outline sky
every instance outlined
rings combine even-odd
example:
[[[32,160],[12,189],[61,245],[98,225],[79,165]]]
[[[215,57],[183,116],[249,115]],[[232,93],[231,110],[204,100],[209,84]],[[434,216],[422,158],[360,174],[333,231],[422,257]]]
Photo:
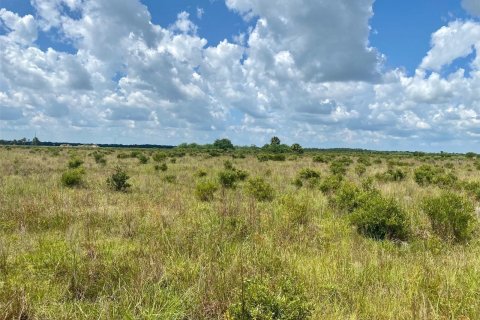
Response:
[[[198,0],[0,0],[0,139],[34,138],[35,133],[41,141],[62,141],[88,143],[161,144],[175,145],[183,142],[210,143],[219,138],[230,138],[235,145],[264,145],[275,134],[286,144],[299,143],[306,147],[344,147],[383,150],[409,150],[463,152],[480,150],[480,0]]]

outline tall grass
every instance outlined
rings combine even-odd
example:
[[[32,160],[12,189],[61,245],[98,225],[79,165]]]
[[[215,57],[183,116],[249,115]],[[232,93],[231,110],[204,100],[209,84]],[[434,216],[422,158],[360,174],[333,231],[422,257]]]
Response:
[[[422,165],[442,167],[451,162],[459,182],[471,183],[480,180],[480,171],[468,171],[471,160],[461,156],[446,159],[433,156],[362,155],[326,154],[314,161],[308,152],[290,161],[258,161],[256,154],[236,158],[199,153],[172,158],[168,165],[168,173],[156,170],[153,164],[142,164],[128,149],[102,153],[106,163],[100,167],[88,149],[75,149],[75,158],[81,160],[84,171],[81,188],[64,188],[61,179],[71,156],[67,149],[40,148],[33,154],[30,148],[0,148],[0,319],[235,319],[260,317],[304,319],[480,319],[478,296],[480,289],[480,244],[475,233],[464,243],[446,241],[435,232],[430,218],[422,206],[424,199],[432,196],[441,197],[446,188],[467,198],[478,208],[477,198],[466,190],[445,184],[418,185],[413,171]],[[382,194],[378,199],[395,199],[409,228],[409,236],[401,241],[380,240],[366,236],[350,222],[357,209],[355,194],[369,189]],[[129,176],[130,192],[116,192],[106,182],[118,166],[125,169]],[[387,172],[392,163],[398,166],[404,162],[405,179],[368,179]],[[306,167],[315,173],[315,183],[300,188],[292,183]],[[153,161],[162,162],[171,157],[170,151],[153,153]],[[365,172],[358,174],[347,158],[365,164]],[[369,218],[375,219],[376,207],[389,208],[380,202],[369,207]],[[195,191],[207,178],[209,194]],[[269,201],[259,201],[256,196],[266,193]],[[233,188],[229,188],[229,176],[235,176]]]

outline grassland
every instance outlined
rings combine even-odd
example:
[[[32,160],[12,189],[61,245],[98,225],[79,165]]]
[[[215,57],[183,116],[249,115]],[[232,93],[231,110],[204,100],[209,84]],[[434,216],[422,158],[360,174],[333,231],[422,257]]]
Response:
[[[477,158],[464,156],[334,153],[287,155],[285,161],[259,161],[254,153],[235,158],[228,154],[214,156],[201,152],[160,151],[154,161],[155,150],[140,150],[147,160],[135,153],[130,157],[131,150],[102,149],[2,147],[0,151],[0,319],[265,319],[480,319],[480,244],[475,227],[465,241],[454,241],[434,228],[422,205],[425,198],[443,195],[447,191],[458,194],[474,208],[478,207],[475,181],[480,181]],[[342,196],[347,184],[356,191],[374,190],[384,198],[393,198],[405,214],[408,236],[396,238],[389,233],[383,240],[360,233],[351,218],[357,212]],[[83,160],[82,184],[74,187],[62,185],[62,177],[72,158]],[[129,176],[130,188],[125,192],[114,191],[105,183],[118,164]],[[415,173],[423,164],[442,172],[442,178],[422,184]],[[249,174],[245,180],[237,179],[233,188],[221,184],[220,175],[231,169]],[[199,198],[197,185],[209,181],[213,197]],[[327,182],[337,176],[343,177],[338,184],[330,188]],[[272,188],[265,191],[262,186],[251,182],[255,177]],[[320,175],[304,173],[299,175],[307,167]],[[266,192],[268,197],[256,197],[260,192],[256,186]],[[338,163],[346,172],[334,169]]]

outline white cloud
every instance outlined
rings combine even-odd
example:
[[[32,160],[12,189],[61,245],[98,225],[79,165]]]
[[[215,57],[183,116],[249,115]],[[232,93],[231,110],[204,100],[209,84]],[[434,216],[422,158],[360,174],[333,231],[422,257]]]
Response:
[[[425,69],[439,70],[444,66],[451,64],[456,59],[468,56],[470,54],[475,50],[480,50],[480,23],[469,21],[464,22],[460,21],[455,21],[446,26],[442,27],[432,35],[432,41],[431,39],[432,48],[422,62],[421,67]]]
[[[375,80],[379,75],[379,69],[381,62],[381,57],[375,50],[368,45],[369,27],[368,22],[372,15],[372,6],[373,0],[340,0],[336,1],[320,0],[313,1],[309,0],[294,1],[284,0],[273,3],[259,0],[226,0],[228,7],[239,12],[248,18],[255,16],[260,17],[249,40],[250,52],[250,59],[255,61],[257,67],[269,68],[274,56],[283,51],[289,51],[301,72],[305,80],[314,81]]]
[[[35,20],[32,15],[28,15],[21,17],[15,13],[2,8],[0,11],[0,29],[3,25],[9,32],[9,37],[14,41],[26,45],[30,44],[37,39],[37,25]]]
[[[254,27],[244,32],[234,43],[225,40],[212,47],[198,33],[198,28],[184,11],[171,26],[155,25],[146,6],[137,0],[126,0],[114,7],[109,0],[34,0],[35,18],[1,10],[0,18],[6,34],[0,36],[0,122],[2,133],[18,138],[18,134],[37,129],[51,140],[140,143],[178,143],[184,141],[208,142],[220,136],[229,136],[238,144],[261,144],[275,133],[288,143],[298,142],[312,146],[342,146],[395,149],[430,148],[461,148],[467,143],[474,145],[479,139],[480,92],[479,23],[472,21],[454,21],[432,34],[432,46],[413,77],[400,70],[381,71],[382,56],[368,45],[369,28],[368,22],[372,14],[372,0],[310,1],[279,1],[274,3],[256,0],[227,0],[228,7],[252,20]],[[36,46],[37,29],[66,42],[74,48],[72,54],[51,49],[43,50]],[[444,67],[456,60],[472,55],[470,72],[459,69],[447,74]]]

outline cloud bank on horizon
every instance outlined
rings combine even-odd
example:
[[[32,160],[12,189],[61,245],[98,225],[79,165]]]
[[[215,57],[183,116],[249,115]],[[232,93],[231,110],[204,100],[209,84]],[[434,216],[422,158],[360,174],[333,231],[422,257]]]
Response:
[[[220,137],[229,137],[236,144],[263,144],[273,135],[279,135],[285,143],[298,142],[305,146],[388,149],[467,151],[476,149],[480,138],[480,0],[462,0],[462,6],[470,17],[463,19],[452,19],[431,35],[431,48],[410,75],[404,68],[387,69],[384,64],[388,58],[370,44],[374,0],[302,0],[296,1],[226,0],[225,5],[252,25],[245,32],[212,45],[202,36],[193,18],[209,20],[208,9],[196,7],[191,13],[182,10],[171,25],[155,24],[148,6],[137,0],[123,0],[120,5],[112,5],[112,0],[31,0],[34,13],[22,15],[4,8],[0,11],[0,138],[31,137],[36,130],[41,140],[110,143],[143,143],[176,144],[184,141],[206,143]],[[54,38],[58,46],[43,48],[38,43],[45,37]],[[455,66],[458,60],[466,60],[466,66]]]

